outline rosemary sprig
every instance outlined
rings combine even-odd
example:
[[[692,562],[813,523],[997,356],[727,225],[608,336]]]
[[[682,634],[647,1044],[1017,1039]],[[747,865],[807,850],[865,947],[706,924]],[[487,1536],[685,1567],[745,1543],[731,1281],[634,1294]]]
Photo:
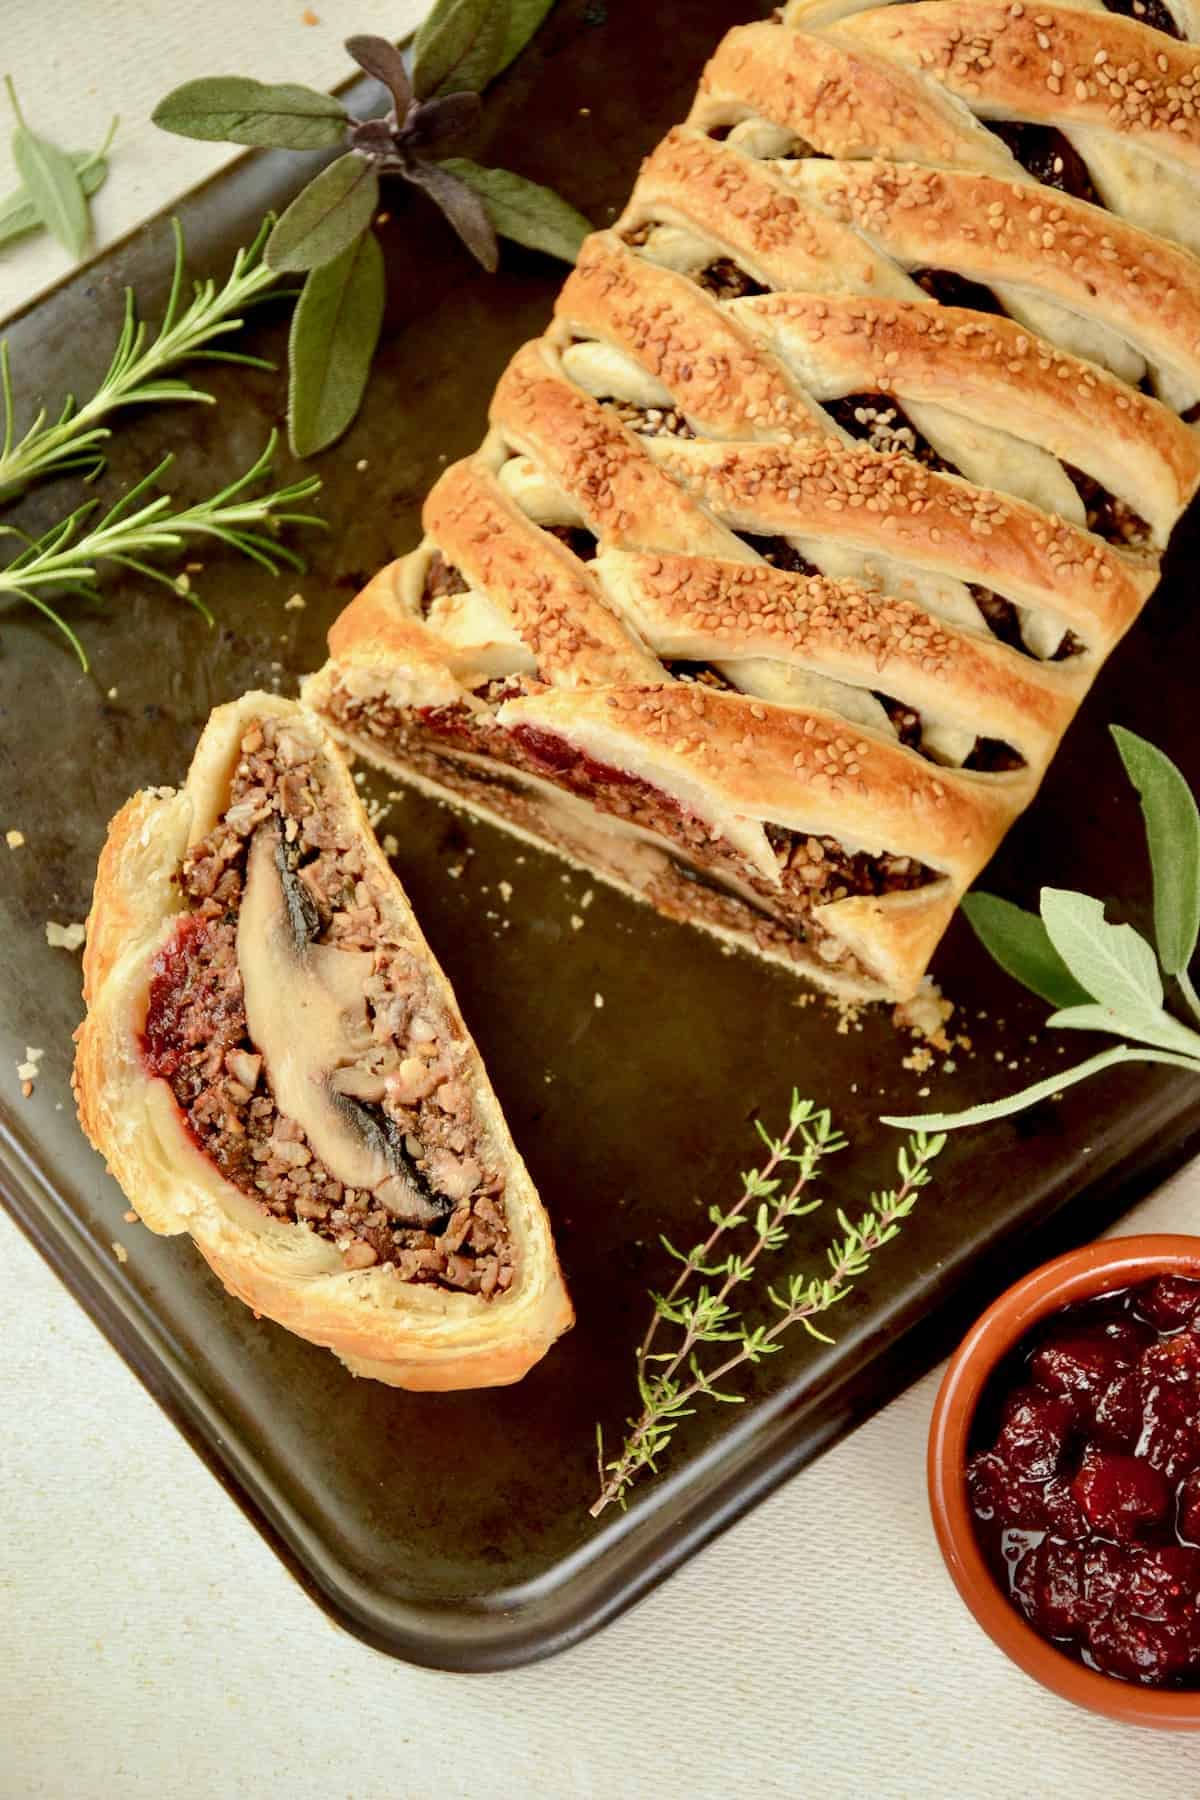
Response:
[[[744,1175],[741,1195],[728,1213],[713,1205],[708,1212],[712,1229],[705,1241],[684,1255],[664,1238],[667,1250],[682,1266],[667,1294],[652,1294],[654,1313],[636,1356],[637,1383],[643,1410],[630,1421],[620,1456],[606,1462],[601,1428],[597,1426],[597,1455],[600,1490],[589,1512],[596,1518],[613,1502],[625,1506],[627,1493],[644,1469],[655,1473],[681,1420],[694,1413],[699,1398],[738,1404],[745,1397],[718,1386],[736,1370],[776,1352],[785,1333],[797,1324],[815,1340],[832,1342],[814,1321],[840,1303],[868,1268],[873,1253],[896,1236],[930,1177],[929,1165],[943,1147],[944,1137],[913,1136],[897,1155],[899,1185],[871,1198],[869,1208],[856,1223],[840,1208],[837,1217],[841,1233],[827,1248],[827,1275],[791,1274],[781,1288],[766,1290],[777,1315],[771,1323],[748,1324],[737,1305],[737,1291],[753,1279],[761,1255],[784,1248],[791,1222],[816,1210],[822,1202],[808,1193],[825,1158],[846,1146],[846,1139],[834,1129],[830,1113],[793,1094],[787,1130],[776,1140],[758,1127],[769,1154],[763,1166]],[[747,1249],[715,1257],[725,1235],[748,1226],[755,1234]],[[673,1327],[681,1334],[673,1350],[653,1351],[661,1326]],[[706,1345],[735,1346],[703,1363],[700,1350]],[[706,1278],[694,1293],[687,1292],[696,1275]]]
[[[179,549],[188,539],[211,537],[251,558],[275,575],[285,566],[303,570],[303,559],[273,535],[285,524],[323,526],[319,516],[293,509],[320,489],[320,478],[308,477],[252,498],[246,491],[267,474],[277,446],[275,431],[252,467],[211,498],[174,512],[169,494],[142,499],[174,461],[170,454],[93,523],[88,522],[101,503],[95,500],[85,503],[33,541],[14,527],[0,526],[0,535],[24,539],[25,546],[0,573],[0,596],[27,601],[49,619],[71,644],[85,673],[90,665],[76,632],[42,593],[45,589],[95,599],[99,563],[107,562],[135,570],[190,601],[211,622],[212,615],[184,577],[175,577],[145,560],[146,556]]]
[[[83,470],[90,480],[105,467],[99,446],[112,434],[104,421],[121,408],[163,401],[213,403],[213,396],[182,379],[168,377],[167,372],[192,359],[224,360],[270,370],[271,363],[218,346],[216,342],[241,328],[243,312],[279,279],[261,258],[274,221],[268,215],[250,247],[238,250],[226,281],[219,288],[212,278],[194,282],[191,300],[184,306],[185,267],[183,234],[177,220],[171,220],[175,239],[175,263],[166,310],[157,334],[150,340],[147,325],[138,319],[134,293],[127,289],[123,324],[109,367],[94,395],[80,406],[69,395],[54,424],[43,407],[20,439],[15,441],[15,415],[7,341],[0,345],[0,390],[3,400],[4,432],[0,455],[0,499],[9,500],[36,478],[69,470]]]

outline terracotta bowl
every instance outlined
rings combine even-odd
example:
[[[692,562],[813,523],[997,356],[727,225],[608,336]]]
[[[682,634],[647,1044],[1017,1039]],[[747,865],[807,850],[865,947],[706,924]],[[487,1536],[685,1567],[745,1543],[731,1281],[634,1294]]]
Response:
[[[1053,1260],[1016,1283],[979,1319],[951,1360],[934,1406],[928,1449],[928,1484],[934,1524],[941,1551],[959,1592],[981,1626],[1015,1663],[1056,1694],[1119,1721],[1177,1729],[1200,1729],[1200,1692],[1143,1688],[1091,1670],[1044,1640],[1028,1625],[996,1583],[976,1539],[969,1507],[965,1474],[970,1428],[982,1391],[996,1365],[1040,1319],[1065,1305],[1169,1273],[1200,1278],[1200,1236],[1147,1235],[1101,1240]]]

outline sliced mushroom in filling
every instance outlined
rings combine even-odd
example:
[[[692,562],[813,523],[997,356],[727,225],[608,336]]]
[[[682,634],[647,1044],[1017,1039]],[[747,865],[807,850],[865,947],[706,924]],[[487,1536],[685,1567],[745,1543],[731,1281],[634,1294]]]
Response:
[[[504,1184],[489,1132],[471,1095],[465,1038],[418,955],[391,923],[380,876],[366,867],[355,829],[322,769],[322,754],[292,721],[266,716],[245,732],[227,809],[215,828],[188,852],[178,877],[186,911],[155,962],[143,1039],[150,1072],[168,1081],[193,1135],[226,1178],[276,1218],[305,1224],[339,1248],[350,1270],[389,1263],[402,1278],[491,1297],[513,1281],[513,1248],[504,1210]]]

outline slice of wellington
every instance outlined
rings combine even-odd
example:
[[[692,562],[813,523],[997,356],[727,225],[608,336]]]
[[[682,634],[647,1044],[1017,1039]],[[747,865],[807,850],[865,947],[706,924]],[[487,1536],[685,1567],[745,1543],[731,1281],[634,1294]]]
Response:
[[[452,993],[372,832],[345,762],[318,719],[299,704],[252,692],[210,715],[183,788],[139,792],[113,819],[98,870],[84,962],[86,1017],[78,1032],[75,1087],[82,1125],[144,1223],[161,1234],[187,1233],[233,1295],[302,1337],[331,1349],[356,1373],[415,1390],[488,1386],[519,1380],[573,1321],[548,1222]]]

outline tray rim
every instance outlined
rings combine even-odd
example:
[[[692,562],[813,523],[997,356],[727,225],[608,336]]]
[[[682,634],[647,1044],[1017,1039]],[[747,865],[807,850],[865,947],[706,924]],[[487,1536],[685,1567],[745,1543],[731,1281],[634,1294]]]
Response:
[[[874,1381],[890,1353],[906,1352],[905,1391],[954,1346],[955,1312],[965,1306],[955,1264],[939,1283],[947,1296],[932,1319],[914,1319],[832,1382],[814,1383],[799,1406],[780,1397],[769,1419],[753,1408],[770,1441],[721,1440],[679,1474],[662,1474],[643,1530],[630,1529],[583,1563],[584,1592],[576,1604],[574,1581],[543,1576],[533,1602],[522,1607],[453,1605],[403,1608],[415,1618],[387,1624],[388,1601],[373,1605],[369,1587],[345,1564],[340,1584],[321,1571],[339,1568],[320,1537],[274,1486],[251,1444],[243,1441],[170,1345],[165,1329],[56,1188],[6,1102],[0,1102],[0,1204],[305,1593],[335,1623],[385,1655],[451,1673],[491,1673],[527,1666],[561,1653],[610,1623],[795,1474],[877,1410],[881,1397],[873,1388],[866,1403],[848,1404],[845,1392],[867,1372]],[[1086,1206],[1103,1209],[1095,1233],[1200,1152],[1200,1090],[1189,1103],[1183,1077],[1165,1070],[1148,1079],[1136,1136],[1102,1168],[1093,1157],[1078,1181],[1046,1182],[1047,1202],[1034,1218],[1011,1221],[994,1243],[999,1262],[1025,1231],[1036,1244]],[[174,197],[0,319],[2,331],[26,321],[59,293],[221,183],[259,170],[258,186],[275,187],[271,172],[286,165],[299,183],[328,156],[246,149]],[[328,91],[369,96],[370,78],[352,75]],[[713,1472],[712,1484],[698,1491],[697,1468]],[[814,1431],[813,1415],[830,1414]],[[983,1303],[969,1300],[969,1319]]]

